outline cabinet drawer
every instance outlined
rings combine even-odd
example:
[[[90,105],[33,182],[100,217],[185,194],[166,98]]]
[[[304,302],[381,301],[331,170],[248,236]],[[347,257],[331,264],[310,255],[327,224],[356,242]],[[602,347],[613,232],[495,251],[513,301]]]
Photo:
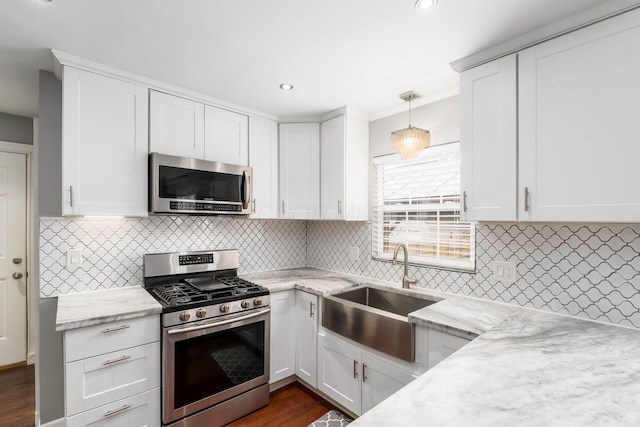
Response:
[[[155,315],[102,324],[66,331],[64,335],[64,347],[65,361],[70,362],[85,358],[107,353],[152,342],[159,341],[160,335],[160,329],[159,316]]]
[[[65,391],[66,415],[73,415],[143,392],[160,386],[160,343],[156,342],[140,346],[126,349],[85,359],[67,363],[65,367]]]
[[[67,418],[66,423],[66,427],[82,427],[86,426],[97,427],[155,427],[160,426],[160,387],[155,389],[100,407],[90,411]]]

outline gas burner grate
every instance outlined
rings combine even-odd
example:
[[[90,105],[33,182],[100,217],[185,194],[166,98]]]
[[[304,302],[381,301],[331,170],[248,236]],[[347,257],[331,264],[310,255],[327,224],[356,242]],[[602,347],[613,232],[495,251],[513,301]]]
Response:
[[[191,302],[204,301],[208,299],[208,296],[189,284],[183,283],[172,283],[170,284],[162,285],[154,287],[151,291],[163,302],[169,306],[183,305]]]

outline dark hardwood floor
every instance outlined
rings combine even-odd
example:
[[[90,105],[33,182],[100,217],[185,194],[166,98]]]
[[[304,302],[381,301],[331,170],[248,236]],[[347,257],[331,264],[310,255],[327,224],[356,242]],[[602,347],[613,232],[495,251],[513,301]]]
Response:
[[[8,369],[0,370],[0,402],[2,402],[2,408],[0,411],[0,427],[31,427],[35,425],[35,365],[24,365]]]
[[[272,393],[269,405],[250,414],[228,425],[232,427],[305,427],[327,412],[335,407],[300,384],[295,382]],[[0,427],[34,427],[35,399],[35,365],[27,365],[0,370],[0,401],[3,407],[0,411]]]
[[[330,410],[336,408],[326,401],[313,393],[303,386],[295,382],[272,393],[269,405],[250,414],[228,425],[228,427],[305,427]]]

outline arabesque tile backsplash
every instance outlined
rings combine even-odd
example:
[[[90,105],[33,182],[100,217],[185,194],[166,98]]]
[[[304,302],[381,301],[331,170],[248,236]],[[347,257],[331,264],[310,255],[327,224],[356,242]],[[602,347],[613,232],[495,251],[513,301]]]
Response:
[[[40,258],[41,298],[73,292],[142,284],[142,254],[150,252],[239,248],[241,257],[240,272],[254,272],[302,266],[309,266],[397,282],[401,280],[402,267],[370,259],[371,227],[368,222],[244,220],[226,217],[200,217],[157,216],[142,219],[104,220],[49,218],[40,221]],[[410,275],[418,279],[418,286],[612,323],[640,328],[640,225],[487,224],[476,226],[476,273],[463,273],[425,267],[410,266]],[[506,284],[492,279],[492,263],[495,259],[517,262],[518,278],[514,284]],[[84,248],[85,263],[75,271],[66,270],[66,250],[77,247]],[[361,252],[358,261],[348,260],[349,246],[357,246]]]

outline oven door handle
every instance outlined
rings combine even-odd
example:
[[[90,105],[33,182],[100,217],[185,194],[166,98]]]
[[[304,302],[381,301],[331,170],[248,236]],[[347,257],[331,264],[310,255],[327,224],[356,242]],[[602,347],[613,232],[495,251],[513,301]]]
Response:
[[[168,330],[167,333],[171,335],[182,333],[195,331],[221,326],[239,321],[242,321],[257,317],[266,314],[270,312],[270,309],[263,309],[251,314],[217,322],[209,323],[202,325],[184,328]]]

